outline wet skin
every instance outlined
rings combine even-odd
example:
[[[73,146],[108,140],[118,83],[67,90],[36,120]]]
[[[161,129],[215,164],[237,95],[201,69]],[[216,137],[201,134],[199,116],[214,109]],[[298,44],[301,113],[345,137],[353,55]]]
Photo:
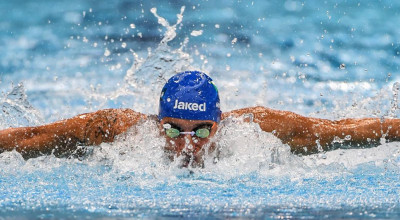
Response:
[[[359,119],[344,119],[335,121],[302,116],[292,112],[271,109],[259,106],[240,109],[221,114],[221,120],[228,117],[239,117],[245,114],[251,114],[254,122],[259,124],[262,131],[272,133],[284,143],[289,145],[293,153],[307,155],[320,152],[321,146],[323,151],[334,150],[341,146],[357,148],[363,148],[378,145],[383,142],[400,141],[400,119],[363,118]],[[17,151],[26,159],[48,154],[64,157],[75,153],[78,146],[90,146],[113,142],[116,136],[125,132],[131,127],[141,124],[150,117],[144,114],[128,109],[104,109],[96,112],[82,114],[69,119],[34,127],[22,127],[0,130],[0,153],[4,151]],[[218,125],[212,121],[202,121],[171,118],[164,118],[160,123],[160,130],[167,140],[165,151],[172,160],[180,155],[184,157],[184,166],[201,166],[204,153],[213,151],[215,147],[212,142]],[[208,138],[200,138],[186,134],[175,138],[166,137],[163,126],[167,121],[183,131],[190,132],[205,124],[212,127]]]
[[[174,118],[166,117],[161,120],[160,124],[160,128],[161,132],[166,138],[166,143],[165,150],[169,158],[172,160],[177,157],[183,157],[182,166],[184,167],[191,166],[195,167],[199,166],[203,166],[203,157],[206,151],[207,150],[209,154],[214,151],[214,145],[210,141],[217,131],[218,125],[216,122],[209,120],[189,120]],[[173,138],[169,137],[165,134],[165,130],[164,125],[168,124],[182,132],[188,132],[195,131],[200,128],[210,128],[210,134],[208,137],[204,138],[197,137],[196,135],[186,134],[181,134],[177,137]],[[211,146],[207,149],[206,146]]]

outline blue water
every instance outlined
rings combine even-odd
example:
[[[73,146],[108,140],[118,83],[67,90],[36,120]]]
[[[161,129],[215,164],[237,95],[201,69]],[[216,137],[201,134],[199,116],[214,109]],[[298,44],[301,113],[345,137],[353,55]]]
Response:
[[[0,79],[1,99],[0,128],[38,125],[105,108],[129,108],[152,115],[157,112],[157,98],[163,81],[177,71],[189,69],[199,69],[210,74],[218,86],[224,111],[250,106],[261,105],[276,109],[289,110],[303,115],[333,119],[349,117],[400,117],[397,102],[400,59],[400,33],[397,22],[400,18],[400,2],[387,0],[366,2],[352,1],[168,1],[158,2],[118,0],[114,1],[64,0],[53,2],[43,0],[29,1],[0,1]],[[57,158],[51,155],[25,160],[16,152],[0,153],[0,218],[24,218],[181,217],[217,218],[234,217],[269,218],[382,218],[396,219],[400,217],[400,146],[399,142],[385,143],[376,148],[339,150],[310,156],[292,155],[286,145],[254,124],[243,123],[239,120],[222,122],[228,127],[219,131],[221,157],[215,165],[210,157],[204,169],[180,169],[177,164],[165,162],[162,149],[164,139],[157,136],[157,128],[153,121],[147,121],[137,132],[131,131],[114,143],[89,147],[85,156],[77,158]]]

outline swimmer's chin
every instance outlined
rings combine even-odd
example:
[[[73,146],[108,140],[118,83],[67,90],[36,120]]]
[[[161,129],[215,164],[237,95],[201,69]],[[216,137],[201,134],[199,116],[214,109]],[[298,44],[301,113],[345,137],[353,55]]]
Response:
[[[183,152],[178,156],[173,152],[166,152],[168,157],[169,161],[173,163],[176,163],[179,168],[204,168],[204,153],[200,153],[196,154]]]
[[[181,151],[179,153],[177,152],[175,147],[170,145],[171,146],[165,146],[164,150],[165,154],[170,162],[175,163],[173,162],[177,163],[178,167],[183,168],[204,168],[204,164],[206,157],[211,157],[216,148],[216,144],[213,142],[209,143],[205,144],[207,145],[203,145],[201,149],[197,151],[193,151],[193,148],[190,148],[186,147]]]
[[[180,167],[200,168],[204,168],[204,154],[200,154],[202,155],[185,155],[182,161],[181,165],[183,165]]]
[[[207,156],[203,153],[205,151],[196,153],[188,152],[181,152],[178,156],[175,151],[166,150],[165,153],[169,161],[169,162],[174,163],[180,168],[204,168],[204,157]]]

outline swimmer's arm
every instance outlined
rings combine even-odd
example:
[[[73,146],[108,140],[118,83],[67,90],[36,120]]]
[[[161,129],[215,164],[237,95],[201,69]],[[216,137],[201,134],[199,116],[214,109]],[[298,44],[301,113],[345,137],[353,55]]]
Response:
[[[240,115],[248,113],[253,113],[254,121],[258,123],[261,129],[267,132],[271,132],[285,143],[290,146],[292,152],[302,154],[308,154],[335,149],[339,146],[360,147],[379,145],[381,141],[395,141],[400,140],[399,127],[400,129],[400,119],[387,119],[383,121],[377,118],[351,119],[347,119],[335,121],[301,116],[292,112],[275,110],[262,107],[255,107],[236,110],[225,115],[225,117],[229,115]]]
[[[60,153],[71,150],[78,145],[97,145],[103,142],[109,142],[113,141],[115,136],[126,131],[130,127],[137,123],[141,118],[145,118],[146,116],[129,109],[105,109],[96,112],[78,115],[72,118],[45,125],[34,127],[30,127],[12,128],[0,131],[0,152],[15,150],[21,153],[26,158],[43,154],[48,154],[57,151]]]

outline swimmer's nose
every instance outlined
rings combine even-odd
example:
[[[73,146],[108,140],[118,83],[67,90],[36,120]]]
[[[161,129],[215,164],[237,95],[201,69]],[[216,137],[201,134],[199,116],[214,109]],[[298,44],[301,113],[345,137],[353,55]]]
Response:
[[[185,134],[185,137],[189,140],[191,144],[194,143],[193,139],[193,135],[189,134]]]
[[[185,134],[184,136],[185,138],[186,146],[192,146],[192,148],[196,147],[195,146],[195,143],[192,135],[190,134]],[[190,150],[194,150],[195,149],[190,149]],[[187,140],[189,141],[186,141]]]

